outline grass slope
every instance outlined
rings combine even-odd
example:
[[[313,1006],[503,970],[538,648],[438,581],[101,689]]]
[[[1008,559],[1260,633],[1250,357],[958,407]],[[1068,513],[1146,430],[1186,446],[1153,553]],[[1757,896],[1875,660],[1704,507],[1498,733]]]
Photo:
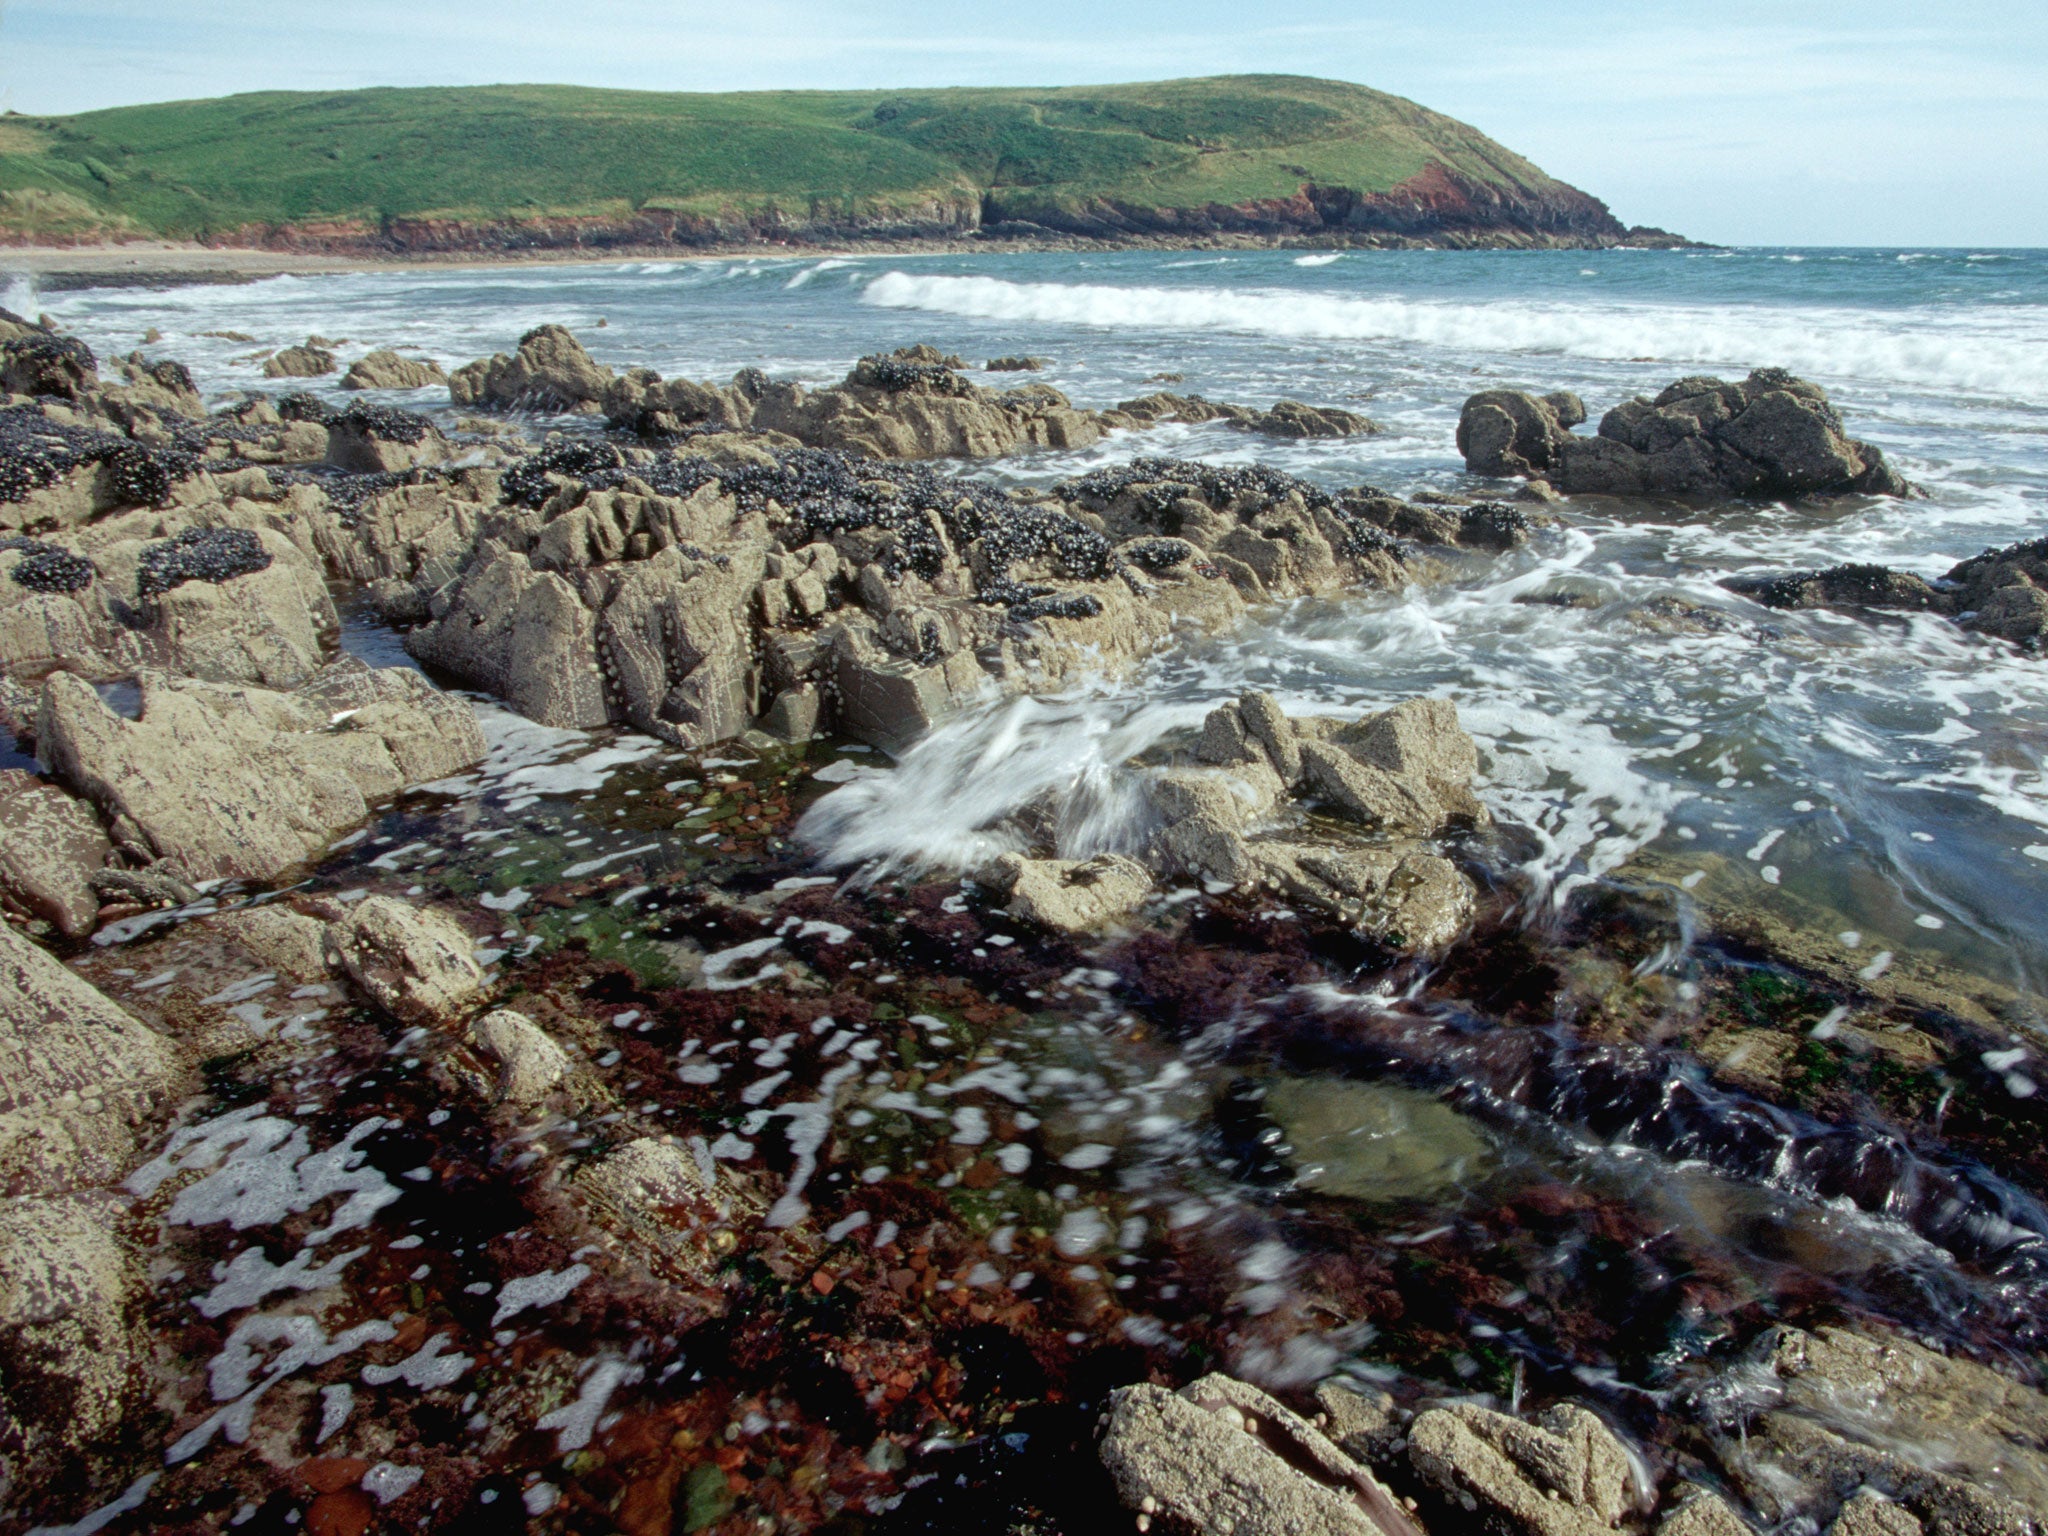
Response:
[[[203,239],[246,227],[423,218],[483,220],[616,216],[654,208],[706,213],[779,211],[801,218],[823,208],[872,216],[982,198],[999,218],[1104,199],[1173,209],[1293,196],[1305,181],[1380,193],[1437,161],[1479,182],[1544,193],[1558,183],[1473,128],[1402,99],[1346,83],[1287,76],[1242,76],[1107,87],[860,92],[651,93],[557,86],[373,89],[328,94],[275,92],[115,109],[53,119],[0,118],[0,229],[17,237],[109,232]]]

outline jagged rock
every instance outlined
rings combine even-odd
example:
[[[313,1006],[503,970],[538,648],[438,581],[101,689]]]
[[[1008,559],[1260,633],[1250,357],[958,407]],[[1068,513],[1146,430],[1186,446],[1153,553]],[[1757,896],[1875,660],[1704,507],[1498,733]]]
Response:
[[[1367,1392],[1349,1384],[1330,1381],[1317,1386],[1314,1397],[1321,1412],[1318,1422],[1329,1439],[1360,1465],[1370,1465],[1398,1454],[1397,1445],[1405,1447],[1405,1435],[1393,1397],[1376,1389]]]
[[[522,335],[516,354],[475,361],[457,370],[449,379],[451,401],[458,406],[491,406],[561,412],[604,401],[613,378],[612,370],[596,364],[573,334],[560,325],[545,324]]]
[[[1717,1494],[1705,1489],[1696,1489],[1664,1517],[1657,1527],[1657,1536],[1755,1536],[1752,1528]],[[1879,1536],[1878,1532],[1869,1532],[1866,1536]]]
[[[1854,564],[1813,571],[1799,571],[1768,575],[1741,575],[1724,578],[1721,585],[1770,607],[1789,610],[1875,607],[1887,609],[1947,611],[1953,600],[1918,577],[1872,564]]]
[[[49,396],[76,401],[99,385],[97,362],[88,345],[74,337],[34,331],[0,340],[0,392],[28,396]]]
[[[984,365],[985,372],[1036,372],[1050,366],[1050,360],[1042,357],[1021,355],[1008,355],[989,359]]]
[[[1759,369],[1737,384],[1704,377],[1681,378],[1652,400],[1637,398],[1606,413],[1594,438],[1571,434],[1569,417],[1583,418],[1583,407],[1571,396],[1537,397],[1517,391],[1491,390],[1469,397],[1462,411],[1456,440],[1470,473],[1541,478],[1564,492],[1622,495],[1725,495],[1765,499],[1852,493],[1903,496],[1912,490],[1873,446],[1847,438],[1840,419],[1821,388],[1779,369]]]
[[[338,365],[335,353],[324,348],[308,344],[283,348],[271,354],[264,362],[263,371],[267,378],[309,378],[334,373]]]
[[[436,426],[424,416],[390,407],[369,405],[359,399],[342,412],[327,415],[323,423],[327,432],[326,462],[333,467],[354,474],[394,474],[425,465],[440,464],[450,456],[449,444]]]
[[[1355,722],[1287,719],[1270,696],[1252,692],[1233,705],[1221,705],[1206,722],[1196,755],[1204,762],[1226,767],[1249,761],[1264,761],[1289,789],[1307,789],[1331,802],[1342,814],[1383,832],[1420,836],[1435,835],[1455,825],[1484,826],[1489,815],[1470,787],[1478,767],[1476,745],[1458,724],[1455,706],[1442,699],[1415,699]]]
[[[0,770],[0,906],[48,921],[68,938],[90,933],[97,920],[100,903],[92,887],[92,876],[103,869],[113,849],[92,811],[56,787],[20,770]]]
[[[1167,1529],[1213,1536],[1420,1536],[1384,1487],[1304,1420],[1256,1388],[1214,1373],[1176,1393],[1145,1382],[1112,1392],[1107,1424],[1098,1450],[1126,1508],[1166,1522]]]
[[[1093,931],[1126,915],[1140,906],[1154,888],[1149,873],[1138,862],[1120,855],[1106,853],[1087,860],[1031,859],[1013,853],[1000,856],[982,876],[983,883],[1008,896],[1007,911],[1014,917],[1058,932],[1075,933]]]
[[[494,1094],[498,1101],[523,1106],[538,1102],[561,1080],[568,1068],[568,1055],[524,1014],[502,1008],[489,1013],[472,1025],[471,1036],[476,1048],[499,1066]]]
[[[1953,608],[1963,626],[2033,649],[2039,649],[2048,629],[2048,540],[2033,540],[1989,551],[1958,564],[1943,577],[1942,586],[1952,592]]]
[[[1280,400],[1268,411],[1208,400],[1201,396],[1160,392],[1123,402],[1097,418],[1102,428],[1148,428],[1168,423],[1199,424],[1218,421],[1265,435],[1290,439],[1314,439],[1376,434],[1382,430],[1378,424],[1363,416],[1334,407],[1316,407],[1292,400]]]
[[[810,393],[794,383],[769,385],[752,404],[748,425],[757,430],[783,433],[809,446],[841,450],[881,459],[982,458],[1002,456],[1028,446],[1066,449],[1088,446],[1102,433],[1091,413],[1076,410],[1066,396],[1044,384],[995,393],[972,384],[949,365],[958,360],[933,360],[910,348],[899,353],[862,359],[840,386]]]
[[[535,571],[524,554],[485,544],[460,580],[434,600],[434,621],[408,633],[404,642],[410,654],[485,688],[534,721],[557,727],[584,728],[605,724],[609,715],[595,647],[596,620],[571,583],[553,572]]]
[[[430,359],[407,358],[390,349],[382,349],[368,354],[351,365],[339,386],[346,390],[411,390],[448,382],[448,377],[438,363]]]
[[[473,955],[473,940],[460,926],[444,914],[387,897],[369,896],[352,905],[346,916],[328,926],[328,945],[334,961],[379,1008],[404,1023],[433,1025],[449,1022],[483,987],[483,972]]]
[[[161,578],[152,592],[150,555],[155,546],[142,552],[143,588],[154,659],[171,670],[216,683],[244,682],[288,690],[305,682],[320,669],[327,640],[340,624],[321,570],[282,535],[266,529],[210,528],[188,530],[171,543],[183,542],[185,559],[174,579]],[[218,545],[234,545],[215,567],[196,569]]]
[[[2048,1396],[1973,1362],[1951,1359],[1899,1337],[1877,1338],[1830,1326],[1810,1332],[1781,1327],[1764,1336],[1757,1349],[1770,1391],[1759,1414],[1753,1403],[1720,1443],[1722,1462],[1746,1498],[1775,1520],[1815,1510],[1825,1515],[1847,1494],[1864,1486],[1891,1499],[1933,1536],[2036,1536],[2048,1495]],[[1867,1508],[1856,1517],[1867,1524],[1879,1517]]]
[[[1532,1423],[1466,1403],[1419,1413],[1409,1430],[1409,1455],[1417,1474],[1451,1503],[1478,1517],[1481,1527],[1508,1536],[1606,1536],[1632,1507],[1632,1470],[1627,1452],[1595,1414],[1573,1404],[1558,1405]]]
[[[1148,855],[1159,869],[1180,876],[1276,890],[1286,898],[1330,910],[1405,952],[1439,952],[1461,933],[1476,911],[1476,891],[1450,861],[1412,840],[1463,825],[1485,825],[1488,813],[1470,789],[1477,753],[1446,701],[1417,700],[1359,722],[1287,718],[1268,696],[1252,694],[1210,712],[1193,754],[1215,770],[1172,769],[1153,776],[1150,791],[1162,824]],[[1334,807],[1396,843],[1304,838],[1301,813],[1289,804],[1290,789],[1323,797]]]
[[[1902,1506],[1872,1491],[1864,1490],[1847,1501],[1827,1531],[1827,1536],[1922,1536],[1926,1529],[1922,1522]]]
[[[136,1146],[130,1119],[156,1102],[173,1084],[181,1066],[173,1046],[0,920],[0,1193],[54,1193],[77,1185],[109,1182],[125,1173]]]
[[[0,1201],[0,1407],[0,1498],[18,1507],[22,1494],[119,1426],[137,1383],[135,1350],[128,1315],[137,1277],[113,1230],[119,1206],[95,1197],[17,1198]]]
[[[412,783],[444,776],[481,758],[485,743],[467,702],[432,689],[418,674],[396,668],[373,672],[356,663],[339,667],[292,694],[143,675],[141,716],[132,722],[112,713],[91,687],[67,673],[54,674],[44,685],[37,725],[38,753],[53,772],[96,803],[110,822],[131,822],[154,855],[176,859],[196,876],[274,880],[365,819],[370,802],[388,800]]]

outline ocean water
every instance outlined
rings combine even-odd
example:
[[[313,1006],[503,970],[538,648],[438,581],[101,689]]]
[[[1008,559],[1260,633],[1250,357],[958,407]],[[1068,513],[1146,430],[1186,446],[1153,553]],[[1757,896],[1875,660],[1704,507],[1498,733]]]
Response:
[[[210,391],[267,387],[251,355],[316,333],[338,341],[344,359],[375,346],[412,347],[451,366],[512,344],[531,324],[565,322],[607,363],[719,379],[744,366],[823,384],[865,352],[925,340],[969,359],[1024,352],[1049,360],[1041,379],[1094,406],[1160,386],[1261,405],[1283,396],[1364,411],[1388,429],[1374,438],[1299,444],[1181,426],[979,469],[1000,480],[1041,484],[1140,452],[1270,464],[1328,485],[1370,482],[1399,493],[1488,489],[1465,476],[1452,439],[1462,399],[1493,386],[1578,390],[1593,413],[1685,374],[1786,366],[1827,386],[1850,423],[1928,490],[1926,499],[1658,513],[1609,503],[1567,506],[1563,527],[1510,557],[1455,560],[1443,579],[1398,592],[1277,608],[1239,634],[1039,710],[1026,732],[1001,710],[960,722],[892,785],[865,784],[864,851],[892,838],[911,862],[959,864],[1005,807],[1060,783],[1114,802],[1120,758],[1247,684],[1271,689],[1293,707],[1358,712],[1421,692],[1453,697],[1483,747],[1492,803],[1538,834],[1529,874],[1538,905],[1649,852],[1667,869],[1703,869],[1722,898],[1834,914],[1862,950],[1923,948],[2020,987],[2039,986],[2048,957],[2048,665],[1936,619],[1771,613],[1719,587],[1729,573],[1875,560],[1933,577],[1980,549],[2048,532],[2048,252],[1960,250],[1723,250],[1520,253],[1146,252],[718,260],[284,277],[238,286],[61,293],[39,301],[103,351],[127,351],[150,326]],[[1672,599],[1714,611],[1718,627],[1664,625],[1641,605]],[[969,765],[984,778],[974,796],[932,798],[932,783]],[[1527,602],[1567,587],[1588,607]]]

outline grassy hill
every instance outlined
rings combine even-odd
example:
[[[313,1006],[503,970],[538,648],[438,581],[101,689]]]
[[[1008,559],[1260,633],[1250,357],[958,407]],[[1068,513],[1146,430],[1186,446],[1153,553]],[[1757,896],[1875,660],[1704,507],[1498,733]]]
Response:
[[[1383,202],[1393,217],[1441,217],[1454,203],[1566,237],[1612,239],[1621,233],[1602,206],[1464,124],[1364,86],[1298,77],[1244,76],[1107,87],[859,92],[654,93],[553,86],[375,89],[326,94],[273,92],[108,110],[60,118],[0,117],[0,239],[155,237],[305,244],[478,243],[670,240],[959,233],[1019,221],[1079,234],[1284,224],[1298,232]]]

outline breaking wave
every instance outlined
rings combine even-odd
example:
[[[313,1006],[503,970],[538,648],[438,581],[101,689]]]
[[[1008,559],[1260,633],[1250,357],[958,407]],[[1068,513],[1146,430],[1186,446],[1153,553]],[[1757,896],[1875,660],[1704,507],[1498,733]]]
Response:
[[[1354,297],[1330,292],[1055,283],[889,271],[867,285],[862,298],[873,306],[1002,321],[1080,325],[1112,330],[1231,332],[1293,339],[1416,343],[1464,352],[1554,354],[1585,359],[1650,361],[1746,370],[1760,359],[1822,377],[1976,391],[2030,401],[2048,400],[2048,319],[2032,307],[1970,312],[1787,309],[1762,305],[1560,304],[1524,301],[1415,300],[1396,296]]]

